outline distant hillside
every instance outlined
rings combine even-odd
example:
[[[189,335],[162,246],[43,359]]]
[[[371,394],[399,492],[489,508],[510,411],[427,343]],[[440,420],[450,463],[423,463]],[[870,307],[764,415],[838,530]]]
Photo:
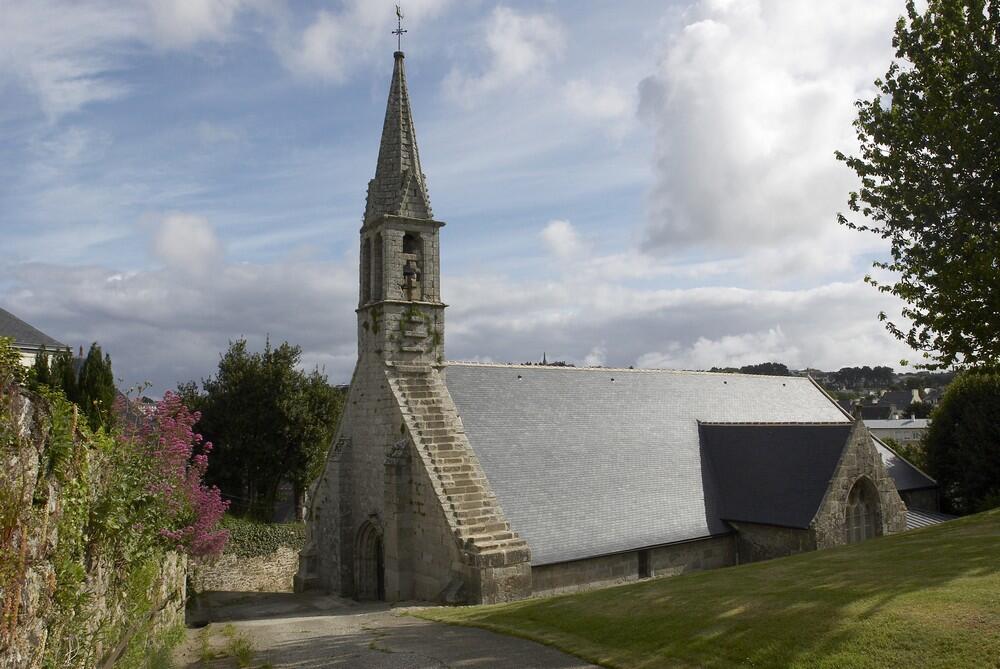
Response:
[[[609,667],[828,667],[847,668],[920,667],[925,668],[1000,667],[1000,509],[943,524],[855,545],[754,564],[649,581],[573,595],[494,606],[425,610],[418,614],[434,620],[482,627],[539,641]]]

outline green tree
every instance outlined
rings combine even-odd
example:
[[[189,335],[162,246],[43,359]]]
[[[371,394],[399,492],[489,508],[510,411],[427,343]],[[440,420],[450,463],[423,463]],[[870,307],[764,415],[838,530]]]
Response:
[[[884,78],[876,81],[877,93],[872,99],[857,101],[858,115],[854,125],[861,146],[858,156],[835,154],[860,176],[860,190],[850,193],[848,207],[863,218],[850,220],[841,213],[838,221],[850,228],[879,235],[891,244],[891,260],[875,262],[874,268],[889,271],[891,278],[865,277],[878,290],[894,295],[906,302],[901,314],[912,324],[891,322],[883,311],[879,316],[891,333],[924,356],[923,368],[936,369],[954,366],[995,367],[1000,359],[1000,142],[1000,116],[997,112],[1000,89],[1000,0],[928,0],[922,14],[911,0],[906,3],[906,15],[897,22],[893,42],[896,57]]]
[[[790,372],[785,364],[774,362],[768,362],[744,366],[739,369],[739,372],[744,374],[782,376],[790,376]]]
[[[49,355],[44,346],[42,346],[35,358],[32,368],[32,381],[37,384],[47,385],[51,385],[51,375],[49,361]]]
[[[69,400],[78,404],[80,399],[77,377],[77,365],[75,359],[69,351],[62,351],[52,358],[50,372],[50,385],[55,388],[61,389]]]
[[[932,419],[924,444],[928,473],[936,478],[948,507],[957,513],[970,513],[987,509],[1000,505],[1000,398],[1000,373],[967,373],[959,375],[948,388],[932,415]]]
[[[91,429],[96,431],[100,426],[111,427],[114,417],[113,410],[117,392],[115,385],[110,356],[103,354],[100,346],[95,342],[91,346],[81,366],[77,382],[77,402],[81,407]]]
[[[201,392],[193,382],[181,385],[179,392],[185,403],[201,411],[200,430],[214,445],[207,479],[219,487],[232,502],[235,513],[248,513],[263,520],[270,520],[280,483],[287,481],[292,484],[297,505],[307,487],[319,474],[325,454],[333,435],[342,405],[342,395],[328,384],[324,375],[317,369],[307,374],[300,370],[301,349],[285,342],[274,348],[268,340],[262,353],[250,352],[244,339],[230,343],[229,349],[221,355],[216,375],[203,381]]]

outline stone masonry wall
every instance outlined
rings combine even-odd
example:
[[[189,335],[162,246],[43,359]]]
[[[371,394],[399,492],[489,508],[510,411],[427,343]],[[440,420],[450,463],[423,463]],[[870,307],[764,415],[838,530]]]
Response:
[[[291,592],[293,588],[293,580],[298,568],[299,550],[280,545],[277,550],[267,555],[250,557],[241,557],[225,554],[210,564],[191,564],[188,574],[190,589],[194,594],[209,591],[249,592]]]
[[[730,566],[736,563],[734,535],[716,537],[605,556],[554,564],[533,566],[531,572],[533,595],[548,595],[578,591],[639,580],[640,553],[647,552],[651,577],[671,576],[688,572]]]
[[[121,556],[110,553],[97,543],[84,543],[84,556],[70,557],[60,553],[60,542],[67,540],[62,532],[84,532],[85,528],[66,516],[69,504],[80,504],[80,498],[72,499],[59,477],[50,470],[51,418],[46,400],[14,390],[0,388],[0,405],[10,414],[0,419],[0,549],[0,669],[37,669],[47,658],[62,667],[111,667],[127,652],[131,663],[159,642],[163,633],[184,623],[186,557],[170,552],[139,564],[120,564]],[[73,442],[59,447],[70,447],[86,473],[85,501],[91,504],[114,474],[99,448],[92,446],[81,433],[70,427],[67,438]],[[63,575],[56,568],[75,570],[84,597],[75,616],[58,602]],[[142,593],[124,592],[120,576],[129,575],[131,587],[141,587]]]
[[[882,459],[874,446],[869,431],[859,419],[855,424],[829,486],[811,525],[815,533],[817,549],[846,544],[846,513],[848,497],[855,484],[864,477],[872,483],[878,494],[880,507],[878,515],[879,534],[884,535],[904,531],[906,521],[905,506],[897,491],[893,480],[888,474]]]
[[[934,489],[921,489],[902,491],[898,492],[907,509],[914,509],[937,512],[940,511],[940,498],[938,490]]]
[[[743,522],[730,522],[737,531],[736,547],[738,564],[742,564],[782,557],[816,549],[815,535],[811,530]]]

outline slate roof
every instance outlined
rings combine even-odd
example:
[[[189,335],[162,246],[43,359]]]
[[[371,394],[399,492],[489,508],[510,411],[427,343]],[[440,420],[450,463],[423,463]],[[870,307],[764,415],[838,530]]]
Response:
[[[864,420],[866,426],[870,429],[926,429],[930,423],[929,419],[906,418],[902,419],[870,420]]]
[[[853,426],[849,423],[834,424],[761,425],[745,424],[701,424],[701,441],[706,464],[710,469],[718,515],[721,519],[803,528],[808,528],[825,494]]]
[[[885,392],[878,400],[876,406],[884,406],[895,407],[899,410],[903,410],[913,402],[913,390],[895,390]]]
[[[531,546],[533,565],[553,563],[700,538],[730,531],[717,514],[713,488],[704,484],[698,422],[739,422],[850,423],[850,419],[808,378],[647,370],[624,370],[451,363],[445,369],[446,384],[460,414],[467,435],[510,523]]]
[[[937,524],[956,518],[956,516],[952,516],[947,514],[913,509],[908,509],[906,513],[906,529],[910,530]]]
[[[896,454],[876,438],[872,438],[876,448],[880,454],[890,477],[894,480],[897,490],[902,491],[927,488],[933,488],[937,486],[936,481]]]
[[[0,308],[0,337],[6,337],[13,338],[16,345],[24,347],[39,348],[44,345],[48,350],[65,349],[69,347],[49,336],[4,309]]]

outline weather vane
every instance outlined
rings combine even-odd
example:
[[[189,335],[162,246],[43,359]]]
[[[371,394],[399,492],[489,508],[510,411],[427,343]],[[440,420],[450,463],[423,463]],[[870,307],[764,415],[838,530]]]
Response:
[[[391,32],[397,36],[397,51],[401,51],[401,35],[409,31],[402,29],[401,22],[404,17],[399,5],[395,6],[397,18],[397,29]]]

